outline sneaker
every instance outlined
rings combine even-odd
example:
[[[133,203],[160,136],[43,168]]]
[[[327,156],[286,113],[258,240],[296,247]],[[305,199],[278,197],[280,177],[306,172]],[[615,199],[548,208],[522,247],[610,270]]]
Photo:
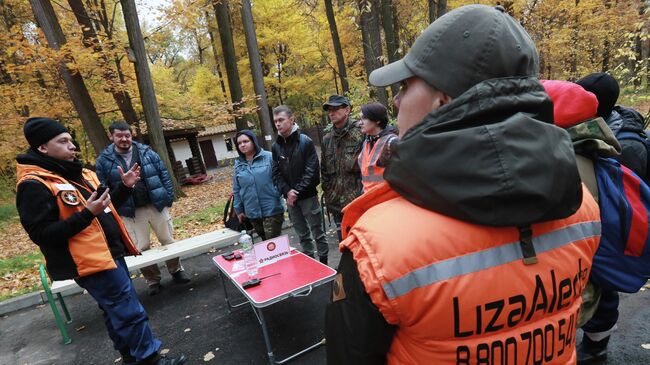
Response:
[[[185,356],[181,354],[180,356],[176,357],[167,357],[163,355],[159,357],[157,362],[153,363],[156,365],[180,365],[184,364],[187,360]]]
[[[156,284],[149,285],[148,292],[149,296],[153,296],[159,294],[161,291],[162,287],[160,283],[156,283]]]
[[[577,365],[600,364],[605,364],[607,359],[607,347],[610,337],[609,336],[599,341],[594,341],[585,335],[581,343],[577,347]]]
[[[180,365],[184,364],[187,360],[185,356],[181,354],[180,356],[176,357],[168,357],[165,355],[160,355],[159,353],[155,353],[138,363],[138,365]]]
[[[178,284],[185,284],[190,282],[191,280],[184,271],[179,271],[177,272],[172,274],[173,281]]]

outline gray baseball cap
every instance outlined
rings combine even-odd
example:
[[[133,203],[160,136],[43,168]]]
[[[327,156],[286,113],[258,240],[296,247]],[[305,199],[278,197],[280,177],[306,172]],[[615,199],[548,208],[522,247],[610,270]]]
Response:
[[[501,6],[492,7],[483,5],[468,5],[453,10],[431,23],[417,39],[404,58],[373,71],[369,77],[370,84],[377,86],[387,86],[414,76],[419,77],[435,88],[455,98],[480,82],[488,79],[519,76],[530,76],[537,77],[539,69],[539,57],[534,43],[529,35],[517,21],[507,14]]]

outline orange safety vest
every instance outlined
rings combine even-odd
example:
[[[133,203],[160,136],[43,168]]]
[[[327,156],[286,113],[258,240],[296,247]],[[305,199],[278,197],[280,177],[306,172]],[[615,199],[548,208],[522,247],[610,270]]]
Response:
[[[111,255],[105,235],[97,218],[94,218],[89,226],[68,240],[68,248],[75,264],[80,277],[86,276],[109,269],[115,269],[116,265]],[[17,169],[18,180],[17,185],[27,180],[34,180],[38,181],[48,188],[56,198],[59,211],[59,219],[65,220],[72,215],[81,211],[85,208],[86,200],[77,190],[82,188],[92,192],[90,189],[74,184],[60,176],[52,173],[38,166],[18,164]],[[115,208],[111,203],[109,208],[120,229],[122,239],[129,253],[133,255],[140,254],[130,238],[124,225]],[[84,168],[82,174],[84,179],[96,188],[100,183],[95,173]]]
[[[360,167],[362,177],[363,191],[364,193],[368,191],[373,187],[384,181],[383,174],[385,167],[380,167],[376,165],[382,152],[389,141],[397,137],[393,134],[386,134],[378,139],[371,149],[367,139],[363,141],[362,149],[358,159],[358,164]]]
[[[523,262],[518,228],[512,227],[488,227],[461,221],[414,205],[399,195],[385,183],[355,200],[344,210],[343,229],[345,237],[339,248],[350,250],[357,264],[360,277],[371,299],[388,323],[398,326],[387,357],[388,364],[576,364],[575,344],[576,328],[582,292],[588,280],[592,259],[598,245],[600,234],[599,208],[583,185],[583,204],[575,214],[567,218],[532,225],[532,241],[536,251],[537,263],[527,264]]]

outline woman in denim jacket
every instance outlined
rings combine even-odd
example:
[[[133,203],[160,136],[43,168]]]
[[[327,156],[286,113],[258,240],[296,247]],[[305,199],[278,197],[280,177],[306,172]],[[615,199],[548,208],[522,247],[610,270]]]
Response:
[[[233,179],[234,208],[240,221],[249,220],[260,237],[264,240],[280,236],[285,210],[282,198],[273,183],[272,174],[272,154],[262,149],[259,145],[255,134],[249,130],[241,130],[236,135],[237,150],[240,156],[235,162]]]

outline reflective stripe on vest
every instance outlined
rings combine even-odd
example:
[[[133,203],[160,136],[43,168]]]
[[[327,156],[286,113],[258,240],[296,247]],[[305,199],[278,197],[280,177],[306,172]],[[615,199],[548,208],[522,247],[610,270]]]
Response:
[[[411,272],[382,286],[389,300],[406,294],[415,289],[459,276],[506,264],[523,259],[519,241],[474,253],[452,258],[429,265]],[[600,222],[593,221],[574,224],[533,238],[534,249],[538,254],[570,244],[574,242],[599,235],[601,230]]]

